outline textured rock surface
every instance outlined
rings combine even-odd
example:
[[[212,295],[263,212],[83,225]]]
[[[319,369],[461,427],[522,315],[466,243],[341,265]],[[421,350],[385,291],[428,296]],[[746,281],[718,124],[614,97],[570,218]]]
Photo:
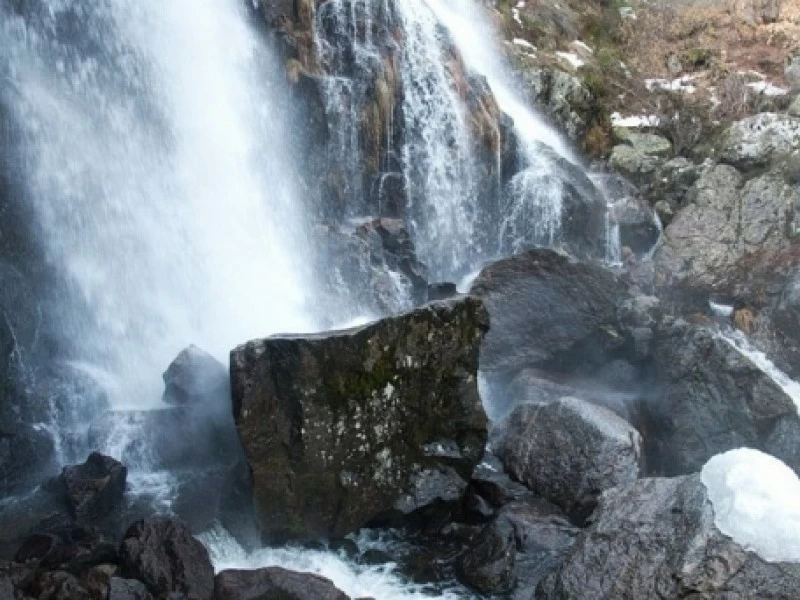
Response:
[[[118,461],[112,458],[95,452],[91,454],[83,464],[65,467],[61,475],[61,481],[65,489],[68,505],[73,516],[80,521],[90,522],[102,518],[114,510],[122,501],[125,490],[127,474],[127,468]]]
[[[152,600],[153,597],[144,584],[136,580],[124,579],[115,577],[110,580],[108,592],[108,600]]]
[[[509,417],[496,451],[509,472],[536,493],[558,505],[579,521],[590,515],[602,491],[636,480],[639,475],[641,456],[641,436],[633,427],[610,411],[576,398],[562,398],[549,404],[519,406]]]
[[[183,593],[186,598],[194,600],[212,600],[214,593],[214,571],[206,548],[194,538],[188,528],[180,521],[164,517],[152,517],[133,524],[126,533],[120,549],[123,571],[125,576],[142,581],[146,584],[150,592],[157,596],[166,596],[173,592]]]
[[[498,594],[510,592],[516,583],[517,573],[516,561],[517,553],[514,528],[507,518],[498,518],[488,525],[477,535],[475,540],[459,559],[458,568],[459,578],[465,583],[483,594]]]
[[[791,398],[764,372],[727,342],[702,326],[679,322],[659,333],[655,353],[655,361],[661,382],[652,388],[658,392],[649,394],[646,404],[646,452],[649,468],[668,475],[696,472],[712,455],[743,446],[752,447],[776,454],[797,471],[800,466],[787,452],[791,445],[786,438],[798,440],[798,411]]]
[[[596,265],[572,261],[568,257],[549,250],[534,250],[492,263],[483,270],[472,286],[471,292],[484,300],[492,318],[492,327],[481,350],[481,368],[490,371],[516,369],[558,358],[582,346],[593,343],[603,344],[605,340],[605,327],[615,323],[615,298],[623,292],[622,285],[611,271]]]
[[[773,253],[787,247],[793,235],[796,208],[800,206],[800,188],[789,184],[778,173],[768,172],[745,182],[739,172],[727,165],[716,165],[706,169],[689,193],[690,203],[677,214],[665,231],[664,244],[655,255],[656,283],[661,286],[689,286],[710,291],[730,291],[745,268],[744,260],[748,255]]]
[[[800,120],[791,116],[771,113],[760,113],[732,124],[724,134],[720,143],[720,157],[723,161],[743,169],[767,166],[774,157],[800,147]]]
[[[234,350],[231,355],[232,389],[237,426],[252,472],[257,515],[265,534],[289,538],[340,537],[380,515],[393,510],[407,512],[440,498],[450,500],[459,497],[483,451],[487,435],[486,419],[477,390],[478,348],[488,326],[488,315],[480,300],[469,296],[430,304],[409,313],[350,330],[306,336],[280,336],[251,342]]]
[[[280,568],[274,567],[250,571],[238,570],[228,570],[220,572],[215,579],[215,600],[254,600],[262,598],[274,598],[282,600],[349,600],[349,597],[335,587],[331,581],[320,576],[308,573],[299,573]]]
[[[579,536],[575,546],[558,572],[540,584],[535,597],[540,600],[596,600],[613,598],[617,600],[665,599],[786,599],[795,597],[800,585],[800,564],[767,563],[726,537],[715,527],[713,510],[698,474],[674,479],[646,479],[608,491],[603,496],[590,527]]]

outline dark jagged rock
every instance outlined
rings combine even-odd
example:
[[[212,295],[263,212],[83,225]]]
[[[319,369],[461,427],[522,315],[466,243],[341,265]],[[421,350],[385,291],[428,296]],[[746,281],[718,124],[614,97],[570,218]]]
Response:
[[[43,476],[56,470],[54,442],[50,433],[43,428],[16,422],[9,430],[0,431],[0,488],[8,493],[15,491],[38,482]]]
[[[639,476],[641,457],[641,436],[633,427],[610,411],[575,398],[562,398],[549,404],[519,406],[509,417],[496,451],[510,473],[538,494],[563,508],[573,518],[580,522],[592,512],[602,491],[635,480]]]
[[[348,596],[336,588],[330,580],[310,573],[299,573],[275,567],[250,571],[238,570],[228,570],[220,572],[215,578],[216,600],[254,600],[262,598],[273,598],[283,600],[350,600]]]
[[[498,516],[508,520],[514,529],[514,534],[517,550],[518,590],[533,590],[544,576],[558,568],[577,538],[580,530],[571,524],[561,510],[545,500],[537,498],[527,498],[523,501],[515,501],[503,507]]]
[[[109,592],[110,582],[119,569],[118,565],[110,564],[102,564],[90,568],[81,578],[81,582],[83,586],[93,598],[107,599]]]
[[[756,448],[778,455],[796,470],[800,469],[797,457],[787,456],[793,444],[784,438],[793,432],[800,432],[800,422],[794,402],[770,376],[713,331],[703,326],[679,321],[671,327],[663,329],[659,335],[654,357],[661,382],[651,388],[656,392],[649,395],[644,405],[646,433],[645,437],[648,468],[660,474],[675,475],[695,472],[715,454],[743,446]]]
[[[715,528],[713,508],[698,474],[672,479],[645,479],[607,491],[603,496],[589,528],[582,533],[558,572],[539,586],[535,597],[539,600],[579,600],[665,598],[680,600],[701,598],[753,598],[775,600],[795,597],[800,585],[800,565],[793,563],[773,563],[762,560],[756,553],[747,551]]]
[[[447,299],[457,295],[458,293],[457,287],[455,283],[447,282],[443,282],[441,283],[435,283],[428,285],[428,290],[427,297],[428,301],[435,301]]]
[[[112,577],[109,583],[108,594],[108,600],[152,600],[153,596],[142,582],[130,579],[124,579],[117,577]]]
[[[69,524],[52,527],[40,526],[37,533],[30,535],[16,552],[15,561],[22,563],[34,561],[46,569],[62,569],[78,575],[91,567],[106,563],[115,563],[118,559],[117,547],[95,529]]]
[[[487,422],[477,390],[478,347],[488,327],[488,314],[479,299],[468,296],[427,305],[415,311],[350,330],[305,336],[281,336],[254,341],[233,350],[231,357],[232,389],[237,426],[252,470],[256,510],[262,529],[270,536],[290,538],[339,537],[384,514],[415,510],[435,501],[460,499],[475,465],[482,455],[487,435]]]
[[[46,598],[50,600],[91,600],[89,593],[80,583],[78,579],[73,575],[67,572],[61,571],[48,571],[41,574],[34,583],[29,586],[26,591],[35,597],[40,598]]]
[[[127,468],[118,461],[112,458],[95,452],[91,454],[83,464],[65,467],[62,471],[60,478],[65,491],[68,505],[73,516],[80,521],[92,522],[106,516],[121,503],[125,490],[127,474]]]
[[[616,298],[624,293],[622,285],[611,271],[599,266],[574,261],[551,250],[534,250],[495,262],[484,269],[471,288],[471,292],[484,300],[492,318],[492,328],[481,350],[481,368],[490,371],[517,369],[562,359],[579,351],[585,356],[593,345],[603,349],[617,341],[614,334]]]
[[[517,574],[517,552],[514,528],[508,519],[501,517],[489,524],[476,536],[476,540],[460,557],[457,567],[458,576],[461,581],[483,594],[497,594],[508,593],[515,586]]]
[[[223,411],[227,408],[225,402],[218,402],[220,398],[227,398],[229,391],[229,378],[228,371],[225,366],[213,357],[196,346],[192,345],[182,351],[170,365],[163,375],[165,390],[163,398],[165,403],[179,405],[197,402],[208,404],[218,404],[218,410]]]
[[[214,593],[214,571],[207,551],[201,543],[193,537],[188,527],[178,520],[165,517],[152,517],[136,523],[129,528],[121,545],[120,552],[124,576],[143,581],[155,596],[178,592],[193,600],[212,600]]]

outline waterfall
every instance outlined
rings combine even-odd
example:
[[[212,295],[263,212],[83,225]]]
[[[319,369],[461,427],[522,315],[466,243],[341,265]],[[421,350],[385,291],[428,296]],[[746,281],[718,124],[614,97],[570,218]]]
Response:
[[[302,204],[293,189],[293,175],[280,141],[284,138],[279,79],[270,80],[271,58],[247,23],[245,7],[235,0],[48,0],[28,6],[26,15],[2,7],[0,58],[7,83],[3,95],[23,133],[26,194],[32,202],[40,243],[56,277],[48,303],[62,357],[106,374],[115,384],[108,389],[113,407],[148,407],[158,403],[163,386],[159,376],[181,348],[193,342],[227,362],[227,351],[242,340],[283,330],[304,331],[314,326],[307,312],[309,283],[303,262],[309,251]]]

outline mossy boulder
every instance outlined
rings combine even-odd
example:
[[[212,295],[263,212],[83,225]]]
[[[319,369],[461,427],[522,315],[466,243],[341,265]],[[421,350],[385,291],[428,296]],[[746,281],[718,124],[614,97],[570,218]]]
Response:
[[[487,436],[487,421],[477,389],[478,348],[488,328],[488,314],[479,298],[464,296],[429,304],[414,311],[353,329],[319,334],[274,337],[252,341],[231,351],[232,394],[237,428],[251,468],[257,518],[264,533],[273,540],[303,540],[341,537],[375,519],[409,513],[439,501],[459,500],[483,451]]]

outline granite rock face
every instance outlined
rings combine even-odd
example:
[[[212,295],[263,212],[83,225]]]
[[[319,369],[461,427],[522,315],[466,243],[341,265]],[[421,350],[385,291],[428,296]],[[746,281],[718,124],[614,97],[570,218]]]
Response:
[[[280,336],[248,342],[231,353],[231,376],[235,419],[252,473],[256,512],[262,531],[274,539],[307,539],[342,536],[383,515],[413,512],[434,502],[459,500],[480,457],[487,438],[487,421],[477,389],[478,350],[489,324],[487,311],[479,299],[467,296],[425,305],[420,309],[355,329],[304,336]]]

